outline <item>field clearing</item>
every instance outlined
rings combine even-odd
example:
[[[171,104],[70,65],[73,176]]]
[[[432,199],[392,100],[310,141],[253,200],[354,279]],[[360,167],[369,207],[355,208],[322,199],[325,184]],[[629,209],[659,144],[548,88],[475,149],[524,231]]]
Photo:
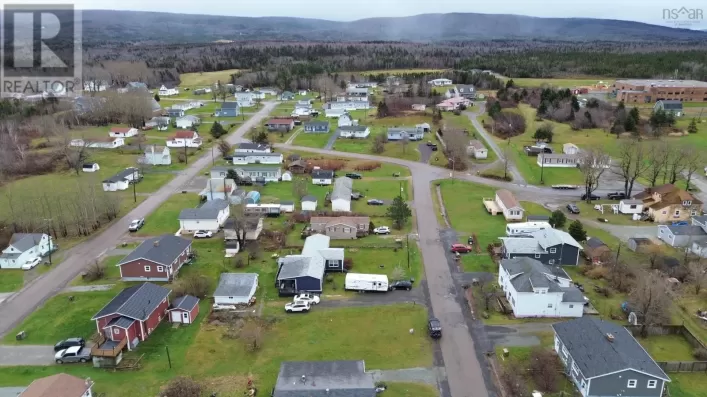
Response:
[[[426,69],[423,68],[419,69],[386,69],[374,70],[358,72],[340,72],[340,75],[348,75],[357,73],[362,75],[385,74],[400,75],[422,73],[426,73],[430,74],[437,73],[441,73],[450,69]]]
[[[212,85],[217,82],[230,83],[230,75],[236,73],[243,72],[246,70],[234,69],[211,72],[205,72],[185,73],[180,75],[181,84],[180,84],[179,88],[188,87],[196,87],[208,85]]]
[[[11,292],[17,291],[23,286],[24,282],[24,277],[25,271],[18,269],[3,269],[0,273],[0,293]]]
[[[199,199],[198,194],[194,193],[180,194],[171,195],[169,199],[162,203],[159,209],[147,216],[144,227],[134,234],[141,236],[158,236],[167,233],[175,233],[179,228],[179,222],[178,218],[181,211],[188,208],[196,208],[199,204]]]

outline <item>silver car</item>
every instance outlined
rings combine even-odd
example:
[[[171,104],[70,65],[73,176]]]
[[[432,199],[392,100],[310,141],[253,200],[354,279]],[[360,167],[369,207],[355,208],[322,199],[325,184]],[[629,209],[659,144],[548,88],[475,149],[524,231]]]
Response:
[[[57,364],[70,363],[77,363],[75,362],[85,363],[91,360],[91,355],[90,348],[87,348],[79,346],[74,346],[58,351],[55,355],[55,361]]]

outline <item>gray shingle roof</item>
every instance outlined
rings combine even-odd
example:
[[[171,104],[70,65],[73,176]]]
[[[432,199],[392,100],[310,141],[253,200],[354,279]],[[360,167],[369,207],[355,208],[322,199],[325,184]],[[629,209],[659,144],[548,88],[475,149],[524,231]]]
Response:
[[[175,299],[172,303],[172,309],[179,309],[189,311],[193,309],[199,302],[199,298],[189,295],[185,295]]]
[[[348,131],[361,132],[365,131],[368,127],[363,125],[360,125],[356,126],[345,126],[339,127],[339,130],[342,131]]]
[[[223,102],[221,105],[221,109],[235,109],[239,108],[238,102]]]
[[[606,246],[606,244],[602,241],[599,239],[595,237],[589,237],[586,242],[586,245],[591,248],[597,248],[602,246]]]
[[[661,379],[669,381],[668,377],[642,347],[625,328],[612,322],[600,320],[594,317],[585,316],[580,318],[551,325],[585,377],[590,378],[627,369],[632,369],[644,372]],[[614,336],[613,342],[607,339],[607,332]]]
[[[139,174],[139,170],[133,167],[129,167],[125,169],[121,171],[120,171],[111,177],[103,181],[103,183],[112,183],[119,182],[124,180],[129,176],[135,174]]]
[[[561,267],[545,265],[537,260],[525,257],[519,258],[507,259],[501,260],[501,267],[510,273],[511,283],[518,292],[533,292],[534,288],[547,288],[549,292],[563,292],[563,301],[568,302],[583,302],[583,296],[579,290],[574,286],[568,287],[563,287],[552,278],[556,277],[560,277],[568,280],[572,280]]]
[[[16,233],[11,236],[10,245],[19,251],[24,252],[33,247],[39,244],[42,238],[43,234],[41,233]]]
[[[535,221],[549,221],[550,217],[547,215],[527,215],[526,219],[528,222]]]
[[[158,307],[162,300],[168,297],[171,291],[169,289],[150,283],[142,283],[125,289],[124,289],[117,295],[92,318],[92,320],[102,317],[114,314],[118,314],[135,319],[144,321],[154,309]]]
[[[228,207],[229,203],[225,200],[221,199],[217,199],[208,201],[198,208],[183,209],[180,213],[178,220],[186,220],[217,219],[219,212]]]
[[[261,144],[257,143],[243,142],[245,143],[239,143],[237,146],[238,149],[247,150],[264,150],[268,148],[268,146],[266,145]]]
[[[334,182],[334,186],[333,191],[331,197],[332,200],[339,199],[350,201],[352,192],[353,180],[347,177],[338,177]]]
[[[365,372],[365,363],[360,359],[359,361],[316,361],[282,362],[273,394],[274,397],[299,397],[303,396],[312,397],[376,397],[375,387],[372,375]]]
[[[581,245],[568,233],[561,230],[555,229],[544,229],[531,233],[531,235],[538,243],[542,248],[546,249],[557,245],[564,244],[570,245],[582,249]]]
[[[703,228],[699,226],[693,226],[689,225],[677,226],[669,225],[665,227],[667,227],[673,235],[680,236],[678,235],[695,236],[703,236],[707,235]]]
[[[258,281],[258,274],[254,273],[223,273],[220,277],[218,286],[214,292],[214,296],[241,297],[248,297],[254,285],[256,285]]]
[[[191,245],[191,241],[171,234],[165,234],[158,237],[150,238],[146,240],[118,263],[117,266],[120,266],[138,259],[145,259],[163,265],[167,266],[171,264]]]
[[[701,216],[693,216],[691,219],[696,222],[703,224],[707,223],[707,216],[703,215]]]
[[[120,316],[120,317],[113,318],[104,328],[115,326],[120,328],[127,329],[136,320],[124,316]]]
[[[526,253],[528,254],[535,253],[542,254],[547,252],[540,247],[538,243],[534,238],[524,237],[503,237],[499,239],[501,239],[507,253],[511,254],[516,253]]]
[[[237,150],[234,152],[234,156],[252,156],[273,157],[280,157],[283,155],[280,153],[254,153],[245,151],[241,151]]]
[[[309,126],[314,127],[324,127],[328,128],[330,124],[326,121],[312,121],[314,122],[309,122],[305,123],[305,127]]]
[[[315,196],[307,195],[308,196],[304,196],[301,200],[303,202],[317,202],[317,198]]]
[[[324,170],[321,169],[317,170],[313,170],[311,173],[312,178],[315,179],[332,179],[334,176],[334,171],[328,170]]]
[[[277,278],[279,280],[283,280],[306,276],[316,277],[317,278],[321,277],[310,264],[312,260],[311,257],[296,255],[290,255],[279,259],[279,263],[281,268]]]

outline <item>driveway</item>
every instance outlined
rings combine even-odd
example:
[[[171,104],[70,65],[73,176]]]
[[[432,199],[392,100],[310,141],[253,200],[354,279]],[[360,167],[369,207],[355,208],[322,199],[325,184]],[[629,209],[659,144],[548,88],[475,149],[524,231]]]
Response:
[[[41,366],[54,364],[54,355],[53,346],[36,345],[14,346],[0,345],[0,366]]]
[[[551,323],[523,323],[525,324],[503,325],[505,326],[493,325],[486,325],[485,329],[489,339],[494,346],[517,347],[528,347],[540,345],[540,340],[536,333],[547,332],[552,332]]]
[[[418,145],[418,149],[420,153],[420,160],[418,160],[422,163],[428,164],[429,160],[432,156],[434,152],[432,150],[426,143],[421,143]]]
[[[93,261],[115,246],[127,233],[128,226],[132,219],[143,218],[154,211],[175,192],[181,191],[183,186],[197,176],[201,170],[209,166],[212,162],[210,150],[201,157],[191,162],[188,168],[179,173],[174,179],[165,185],[122,218],[88,240],[64,252],[64,261],[51,270],[25,285],[22,290],[0,304],[0,335],[4,335],[11,330],[36,308],[52,296],[58,293]],[[276,102],[265,102],[263,108],[226,138],[228,143],[233,144],[240,142],[244,134],[253,127],[258,125],[272,110],[276,106]],[[5,355],[0,353],[0,357]]]
[[[333,147],[339,135],[338,129],[333,132],[332,133],[327,143],[324,148],[324,149],[329,150],[331,150]]]
[[[323,299],[319,305],[322,307],[358,307],[375,306],[407,303],[413,305],[425,305],[425,298],[423,289],[427,287],[423,280],[422,283],[413,288],[411,291],[392,291],[383,294],[377,293],[363,293],[357,294],[353,297],[346,299]]]

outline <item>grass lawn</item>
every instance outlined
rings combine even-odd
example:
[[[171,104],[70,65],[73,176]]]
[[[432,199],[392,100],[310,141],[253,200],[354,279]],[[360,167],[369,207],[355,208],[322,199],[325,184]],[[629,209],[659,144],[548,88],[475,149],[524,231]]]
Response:
[[[225,70],[212,72],[206,72],[184,73],[179,75],[181,83],[179,87],[183,89],[183,88],[187,87],[191,88],[195,87],[199,88],[201,86],[212,85],[217,82],[227,83],[230,82],[230,75],[244,71],[237,69],[229,69]],[[209,97],[211,94],[205,94],[204,97]]]
[[[707,397],[707,376],[703,373],[670,373],[671,382],[667,385],[671,397]]]
[[[20,269],[4,269],[0,271],[0,293],[7,292],[13,292],[19,290],[23,286],[24,280],[24,271]]]
[[[404,248],[395,250],[391,249],[351,248],[346,249],[346,258],[352,259],[353,266],[350,272],[370,274],[384,274],[390,277],[397,266],[405,272],[404,278],[414,278],[419,281],[421,272],[421,256],[416,244],[413,240],[410,244],[410,266],[408,269],[407,258],[407,250]]]
[[[595,291],[593,287],[597,285],[601,287],[606,287],[609,285],[606,281],[601,279],[597,280],[591,279],[579,273],[579,267],[571,266],[563,266],[564,269],[574,282],[577,282],[583,285],[585,289],[584,295],[590,299],[590,302],[599,313],[605,318],[610,318],[611,314],[619,314],[621,311],[621,305],[627,298],[626,294],[614,292],[608,297],[607,297]]]
[[[694,360],[692,353],[692,348],[682,335],[658,335],[645,338],[638,338],[638,340],[655,361],[690,361]]]
[[[370,171],[362,171],[356,170],[356,166],[365,163],[370,163],[369,161],[318,154],[301,151],[282,151],[284,157],[286,158],[291,154],[297,154],[306,160],[335,159],[340,160],[345,162],[345,167],[338,173],[355,172],[360,173],[364,178],[371,177],[391,177],[398,172],[400,177],[405,177],[410,176],[410,172],[408,168],[403,166],[387,163],[380,163],[379,167]]]
[[[385,382],[387,387],[386,391],[384,393],[384,397],[434,397],[439,396],[438,390],[434,387],[426,384],[414,383],[393,383]]]
[[[179,228],[179,222],[178,218],[181,211],[188,208],[194,208],[198,206],[200,201],[197,193],[189,193],[181,194],[174,194],[155,211],[150,214],[145,220],[145,225],[135,234],[142,236],[155,236],[167,233],[175,233]]]
[[[125,256],[119,255],[117,256],[112,256],[106,257],[101,261],[101,265],[104,267],[105,271],[104,277],[102,279],[91,281],[86,281],[81,278],[81,275],[77,276],[72,282],[71,285],[79,286],[80,285],[96,285],[111,284],[120,282],[120,269],[116,266],[119,261]]]
[[[462,267],[465,272],[481,272],[498,273],[498,266],[491,258],[484,248],[480,254],[474,253],[461,254],[461,261]]]
[[[324,148],[329,140],[333,132],[325,133],[306,133],[303,131],[297,135],[293,141],[293,145],[300,146],[310,147],[315,148]],[[275,134],[279,136],[279,134]]]
[[[707,291],[702,290],[699,295],[695,295],[693,290],[680,296],[677,302],[678,309],[674,313],[685,326],[697,337],[704,343],[707,343],[707,328],[695,315],[697,310],[703,310],[707,302]]]
[[[618,205],[619,201],[603,200],[598,201],[593,201],[591,205],[583,201],[578,201],[574,203],[579,207],[581,216],[583,218],[594,220],[601,218],[607,219],[609,224],[636,226],[641,226],[645,225],[645,222],[637,221],[632,220],[631,215],[618,214],[614,214],[610,207],[605,205],[603,214],[594,208],[594,205],[601,204],[614,204]]]
[[[9,344],[23,344],[28,345],[53,344],[62,339],[70,337],[80,337],[89,338],[96,330],[95,322],[91,321],[91,317],[102,308],[116,295],[116,291],[105,291],[84,292],[72,294],[59,294],[51,298],[41,307],[36,310],[17,327],[5,336],[2,343]],[[15,335],[22,330],[27,331],[27,339],[20,342],[15,340]],[[74,296],[73,302],[69,301],[68,296]]]

